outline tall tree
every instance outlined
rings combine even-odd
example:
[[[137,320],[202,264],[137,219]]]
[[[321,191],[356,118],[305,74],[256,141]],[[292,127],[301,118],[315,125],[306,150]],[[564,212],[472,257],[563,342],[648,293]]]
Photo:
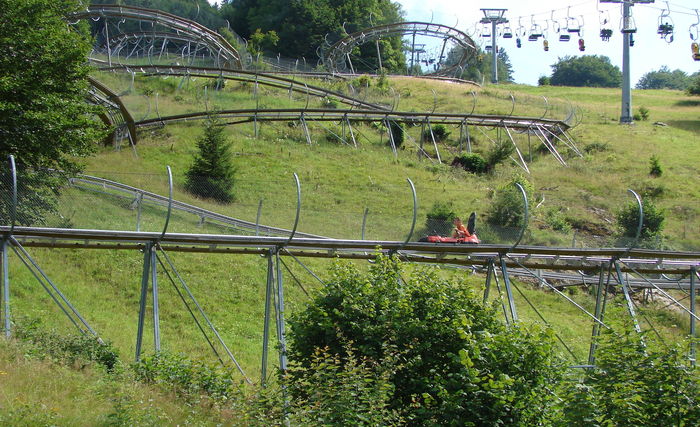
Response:
[[[593,87],[620,87],[622,78],[622,74],[620,70],[617,66],[612,65],[609,58],[605,56],[591,55],[585,55],[578,57],[573,57],[567,56],[563,58],[559,58],[558,62],[552,65],[553,73],[551,77],[551,84],[558,86]]]
[[[483,81],[490,81],[492,63],[491,54],[485,52],[477,45],[475,55],[468,59],[467,63],[459,77],[463,79],[479,82]],[[499,48],[497,70],[499,82],[513,82],[513,68],[508,55],[504,48]],[[449,51],[446,61],[447,65],[454,65],[462,55],[462,48],[457,47]]]
[[[0,0],[0,8],[3,12],[3,23],[0,27],[0,93],[0,157],[4,158],[9,154],[14,154],[19,164],[34,167],[49,167],[75,171],[77,165],[73,157],[89,155],[102,134],[99,125],[92,116],[97,111],[84,102],[88,86],[87,77],[90,70],[86,58],[92,46],[86,33],[86,25],[70,28],[63,19],[66,13],[78,10],[80,4],[78,0]]]
[[[658,71],[652,71],[645,74],[640,79],[636,86],[637,89],[668,89],[685,90],[690,85],[691,79],[685,72],[679,69],[672,71],[666,66],[662,66]]]
[[[280,37],[277,48],[282,55],[288,57],[305,57],[310,63],[317,58],[317,50],[326,40],[326,35],[331,35],[331,42],[353,32],[375,25],[402,21],[402,14],[400,5],[389,0],[252,0],[225,1],[222,7],[222,14],[232,25],[235,31],[246,39],[258,29],[264,33],[273,29]],[[404,66],[401,37],[392,37],[380,44],[383,66],[391,71],[401,70]],[[377,69],[376,48],[373,43],[371,46],[363,46],[353,53],[359,55],[365,65],[360,65],[361,70],[373,70]]]

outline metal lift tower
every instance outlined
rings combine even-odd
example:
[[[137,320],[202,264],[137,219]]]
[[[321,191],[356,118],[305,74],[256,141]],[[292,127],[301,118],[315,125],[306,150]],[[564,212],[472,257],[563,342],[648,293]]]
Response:
[[[638,3],[645,4],[654,3],[654,0],[600,0],[600,3],[623,3],[623,9],[622,14],[623,22],[623,27],[621,31],[623,34],[623,41],[622,94],[620,124],[629,124],[633,123],[632,111],[631,88],[630,49],[636,28],[633,24],[631,10],[631,6]]]
[[[491,24],[492,30],[491,34],[492,58],[492,83],[496,84],[498,83],[497,64],[498,53],[497,40],[497,30],[496,32],[497,25],[510,22],[502,16],[508,9],[480,9],[484,14],[484,18],[481,19],[480,23],[485,24]]]

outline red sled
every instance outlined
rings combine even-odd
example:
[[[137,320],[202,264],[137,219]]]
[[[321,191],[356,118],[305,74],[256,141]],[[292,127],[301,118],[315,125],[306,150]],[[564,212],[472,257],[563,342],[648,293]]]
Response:
[[[422,238],[420,241],[424,242],[437,243],[448,243],[471,244],[478,244],[481,242],[476,235],[472,234],[472,235],[467,237],[461,238],[445,237],[437,235],[433,235]]]
[[[454,237],[447,237],[436,235],[430,235],[420,239],[421,242],[441,243],[477,244],[481,243],[476,234],[475,233],[475,228],[476,216],[475,212],[472,212],[468,220],[467,229],[469,236],[461,237],[458,238]]]

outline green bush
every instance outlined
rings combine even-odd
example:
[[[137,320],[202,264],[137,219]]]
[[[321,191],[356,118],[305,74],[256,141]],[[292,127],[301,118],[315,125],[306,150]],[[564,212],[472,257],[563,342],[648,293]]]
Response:
[[[663,172],[660,162],[659,158],[655,155],[650,156],[650,164],[649,175],[656,177],[658,177],[662,176]]]
[[[644,215],[640,236],[643,240],[659,236],[663,230],[665,218],[665,212],[657,207],[651,200],[644,200],[642,204]],[[627,237],[635,237],[637,232],[639,221],[639,210],[637,202],[633,202],[628,205],[617,213],[616,218],[622,236]]]
[[[649,118],[650,114],[650,110],[644,106],[640,106],[638,110],[638,112],[639,116],[642,121],[647,121]]]
[[[146,357],[132,366],[137,379],[144,382],[162,385],[182,396],[196,398],[202,395],[206,395],[216,401],[227,401],[239,396],[239,391],[232,379],[231,372],[212,367],[200,362],[193,361],[184,356],[162,352]]]
[[[522,194],[515,184],[518,183],[524,188],[529,202],[532,202],[533,186],[524,176],[516,175],[511,181],[501,186],[495,191],[492,203],[487,213],[487,222],[497,226],[508,227],[522,227],[525,218],[524,213],[524,204]]]
[[[431,132],[432,129],[432,135],[435,139],[436,142],[440,142],[447,139],[451,133],[444,124],[437,124],[428,129],[424,130],[423,134],[423,138],[428,141],[432,141]]]
[[[636,332],[628,330],[621,335],[608,332],[604,334],[596,355],[596,367],[585,371],[582,381],[568,384],[562,394],[561,426],[599,425],[604,426],[700,426],[700,369],[689,367],[685,350],[679,346],[661,349],[649,344],[648,336],[646,345]]]
[[[547,76],[540,76],[538,79],[538,86],[547,86],[551,85],[551,77]]]
[[[697,74],[696,76],[689,86],[686,91],[689,95],[700,95],[700,74]]]
[[[200,197],[209,198],[225,203],[231,202],[234,198],[233,189],[235,181],[235,172],[230,151],[230,143],[225,136],[223,127],[216,117],[210,116],[206,121],[204,127],[204,133],[197,141],[198,153],[186,174],[185,189],[191,193]]]
[[[567,233],[572,230],[572,226],[567,217],[563,209],[559,208],[553,208],[546,211],[545,218],[547,224],[554,230],[561,231]]]
[[[545,425],[553,400],[551,385],[558,379],[559,372],[554,367],[554,342],[550,334],[517,326],[507,327],[498,319],[496,306],[486,307],[465,283],[454,283],[440,278],[437,269],[423,269],[407,273],[397,259],[379,255],[365,275],[349,263],[337,263],[331,278],[304,310],[295,314],[290,321],[289,359],[306,368],[310,367],[319,348],[327,348],[328,353],[341,356],[345,354],[347,343],[351,344],[356,355],[384,366],[395,365],[390,379],[393,389],[389,406],[413,425],[439,425],[468,420],[475,425]]]
[[[20,319],[16,322],[14,331],[15,337],[31,345],[24,354],[41,359],[49,359],[72,365],[83,367],[92,362],[101,365],[109,371],[113,370],[119,359],[117,352],[109,342],[102,343],[95,336],[81,335],[62,335],[54,331],[44,329],[40,321]]]
[[[405,131],[403,123],[393,121],[389,121],[389,131],[393,138],[394,144],[397,149],[403,145],[405,138]],[[387,141],[387,145],[391,145],[391,140]]]
[[[463,154],[454,158],[451,165],[456,167],[460,167],[469,172],[477,174],[481,174],[487,172],[487,164],[483,157],[476,153],[469,153],[467,154]]]
[[[494,169],[496,165],[501,163],[510,157],[510,156],[515,150],[514,145],[508,140],[502,140],[497,142],[487,154],[485,159],[487,166],[487,170],[490,171]]]
[[[446,232],[452,228],[452,222],[457,215],[454,211],[451,203],[441,202],[435,202],[431,209],[426,215],[425,229],[422,234],[446,234]]]

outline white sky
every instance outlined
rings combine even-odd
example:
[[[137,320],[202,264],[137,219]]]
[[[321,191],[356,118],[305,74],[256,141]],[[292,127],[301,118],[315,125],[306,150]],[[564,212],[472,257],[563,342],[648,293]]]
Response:
[[[543,51],[542,40],[530,43],[525,36],[522,41],[522,48],[516,49],[515,39],[498,39],[498,45],[506,49],[513,65],[515,82],[535,85],[540,75],[551,75],[551,65],[557,62],[559,57],[588,54],[607,55],[614,65],[621,67],[622,47],[622,36],[620,32],[621,4],[600,4],[595,0],[540,0],[536,2],[519,0],[431,0],[394,0],[402,5],[408,20],[432,22],[455,27],[472,35],[475,41],[483,45],[491,44],[478,36],[480,28],[477,24],[483,15],[480,8],[501,8],[508,9],[505,16],[510,20],[510,27],[515,33],[520,23],[525,30],[530,30],[532,18],[543,27],[548,23],[552,29],[552,10],[554,10],[554,19],[563,25],[568,15],[583,21],[583,36],[586,46],[586,52],[579,52],[575,33],[569,43],[559,42],[554,30],[549,31],[549,52]],[[632,81],[634,85],[642,75],[649,71],[656,70],[665,65],[671,69],[680,69],[690,74],[700,70],[700,62],[692,60],[691,53],[690,27],[698,21],[694,9],[700,9],[700,0],[673,0],[669,2],[657,0],[655,4],[647,5],[638,4],[633,7],[633,15],[638,31],[634,36],[636,45],[631,49]],[[659,18],[668,3],[670,15],[676,30],[674,43],[667,43],[656,34]],[[610,42],[604,42],[599,38],[601,16],[608,17],[614,34]],[[604,15],[599,11],[608,11]]]

